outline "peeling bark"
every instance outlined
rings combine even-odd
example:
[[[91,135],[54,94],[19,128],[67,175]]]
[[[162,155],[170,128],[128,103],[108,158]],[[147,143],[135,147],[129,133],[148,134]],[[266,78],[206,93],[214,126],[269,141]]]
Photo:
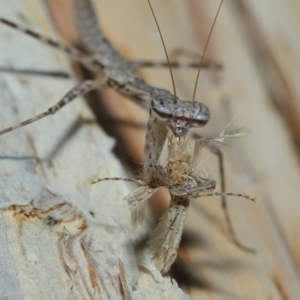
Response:
[[[114,142],[99,127],[82,99],[78,99],[57,114],[0,137],[0,238],[1,242],[0,283],[1,298],[14,299],[144,299],[148,298],[173,299],[187,299],[187,297],[168,276],[163,278],[157,283],[150,274],[138,268],[131,237],[130,214],[128,206],[123,199],[130,190],[127,184],[120,182],[109,182],[92,186],[90,182],[97,177],[113,176],[125,176],[124,172],[120,164],[111,152]],[[5,128],[41,112],[57,102],[75,83],[74,79],[66,79],[2,73],[0,77],[1,128]],[[0,25],[1,42],[0,53],[0,63],[6,67],[66,71],[72,76],[69,62],[62,54],[47,47],[18,32]],[[48,36],[56,37],[50,21],[46,19],[47,12],[41,1],[21,0],[10,2],[2,0],[0,4],[1,14],[10,20]]]

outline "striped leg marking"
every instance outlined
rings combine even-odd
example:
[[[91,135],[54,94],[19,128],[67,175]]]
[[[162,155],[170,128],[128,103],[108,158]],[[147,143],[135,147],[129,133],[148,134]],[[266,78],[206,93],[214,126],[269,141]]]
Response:
[[[176,68],[197,68],[197,70],[200,66],[200,63],[186,62],[174,61],[169,64],[165,61],[153,61],[142,60],[138,61],[131,61],[132,64],[134,68],[169,68],[167,67]],[[201,66],[202,68],[219,70],[223,69],[223,65],[221,63],[212,61],[204,61]]]
[[[46,111],[34,117],[22,122],[17,125],[9,127],[1,131],[0,130],[0,135],[10,132],[16,129],[24,126],[34,122],[47,116],[55,114],[55,113],[67,104],[79,96],[80,96],[95,88],[96,86],[95,81],[93,80],[86,80],[70,90],[57,104],[51,107]]]
[[[59,50],[64,52],[68,55],[72,57],[74,59],[81,62],[84,61],[89,60],[89,57],[83,52],[77,49],[63,44],[59,42],[53,40],[49,38],[43,36],[29,29],[27,29],[15,23],[0,17],[0,23],[4,24],[10,27],[26,34],[38,40],[43,43],[51,46]]]

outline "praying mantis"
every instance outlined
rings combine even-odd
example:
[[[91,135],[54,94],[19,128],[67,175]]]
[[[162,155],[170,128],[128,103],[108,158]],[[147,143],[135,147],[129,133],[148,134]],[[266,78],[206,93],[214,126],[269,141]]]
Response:
[[[60,109],[80,95],[84,94],[97,87],[108,87],[113,88],[125,96],[133,98],[140,103],[144,103],[144,98],[150,98],[150,111],[145,144],[145,166],[144,171],[144,177],[152,170],[155,176],[146,183],[152,188],[154,178],[158,176],[161,169],[167,171],[167,175],[171,175],[168,170],[169,166],[161,166],[159,159],[164,144],[170,131],[171,134],[169,148],[179,148],[181,156],[183,152],[180,142],[176,144],[175,139],[183,139],[191,127],[201,127],[207,123],[210,115],[208,107],[204,104],[196,101],[182,101],[177,97],[174,84],[174,95],[166,90],[150,86],[135,72],[131,63],[123,59],[103,35],[97,30],[98,26],[96,17],[89,1],[77,0],[75,4],[75,14],[79,29],[84,32],[83,39],[90,48],[92,55],[87,55],[82,51],[62,44],[46,38],[30,30],[27,30],[8,20],[0,18],[1,23],[25,33],[43,42],[64,52],[74,59],[78,61],[95,74],[95,79],[87,79],[69,91],[58,103],[39,115],[0,131],[0,135],[14,130],[34,122],[49,115],[55,114]],[[216,187],[216,181],[208,180],[193,173],[195,166],[191,161],[196,159],[203,144],[209,144],[207,140],[200,139],[201,146],[195,146],[194,158],[188,153],[185,163],[189,164],[189,177],[195,177],[194,185],[186,187],[185,192],[178,192],[177,188],[173,189],[175,213],[171,218],[171,224],[179,216],[178,209],[178,203],[182,202],[187,209],[186,197],[195,196],[202,190],[208,194]],[[163,274],[168,272],[176,256],[176,251],[179,245],[181,233],[178,233],[179,238],[176,239],[173,252],[164,259],[163,266],[159,268]],[[241,247],[234,234],[227,212],[227,219],[233,240],[237,245]],[[238,137],[245,135],[241,130],[231,132],[228,136],[236,135]],[[178,224],[182,232],[186,210]],[[223,206],[226,212],[225,195],[224,190],[221,194],[223,198]],[[177,184],[172,178],[170,184],[165,184],[170,187]],[[164,186],[160,181],[155,187]],[[200,65],[204,64],[204,54],[200,63]],[[213,148],[214,152],[220,155],[219,151]],[[205,63],[214,67],[215,63]],[[195,190],[195,183],[199,190]],[[167,165],[174,162],[170,160]],[[191,186],[193,191],[188,191]],[[175,161],[179,159],[175,155]],[[132,193],[131,198],[128,202],[132,201]]]

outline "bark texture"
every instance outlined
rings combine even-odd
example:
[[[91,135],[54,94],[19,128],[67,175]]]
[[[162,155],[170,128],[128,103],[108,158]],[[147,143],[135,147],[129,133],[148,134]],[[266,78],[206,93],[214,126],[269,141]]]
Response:
[[[0,205],[1,209],[0,222],[1,255],[0,264],[0,299],[144,299],[148,298],[183,299],[188,298],[169,277],[154,279],[151,274],[139,269],[133,247],[131,235],[130,214],[127,203],[121,199],[131,190],[128,184],[109,182],[92,186],[90,182],[97,177],[118,176],[125,176],[123,169],[118,161],[112,153],[114,141],[101,130],[83,99],[78,99],[54,116],[48,117],[33,124],[0,137]],[[18,69],[48,70],[59,70],[69,72],[71,79],[52,78],[48,77],[10,74],[0,73],[1,128],[7,127],[40,113],[56,103],[76,82],[71,70],[69,60],[60,53],[21,33],[1,25],[0,61],[2,66]],[[0,1],[1,15],[12,21],[50,37],[57,39],[47,7],[40,1],[25,0],[7,1]]]

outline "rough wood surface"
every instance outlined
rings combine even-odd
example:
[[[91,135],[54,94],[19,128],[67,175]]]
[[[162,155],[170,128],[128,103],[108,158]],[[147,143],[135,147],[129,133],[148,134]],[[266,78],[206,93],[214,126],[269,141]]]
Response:
[[[127,204],[122,200],[129,190],[129,186],[121,182],[117,185],[108,182],[104,184],[92,186],[89,182],[97,177],[117,175],[124,176],[124,171],[112,153],[114,141],[101,130],[84,101],[79,99],[58,114],[6,135],[0,137],[0,206],[2,210],[0,216],[1,259],[0,264],[0,299],[144,299],[148,298],[183,299],[188,298],[169,277],[160,278],[160,282],[156,282],[151,274],[138,269],[130,234],[130,215]],[[1,128],[12,125],[41,112],[57,102],[75,83],[74,78],[68,80],[11,74],[0,74],[1,102]],[[73,77],[68,60],[60,53],[4,26],[0,26],[1,43],[0,60],[2,66],[19,69],[23,68],[37,70],[65,70]],[[12,2],[0,1],[1,13],[6,18],[50,37],[56,37],[46,7],[41,1],[16,0]]]
[[[224,148],[227,191],[248,193],[258,199],[255,204],[240,199],[230,198],[229,204],[231,216],[238,235],[242,242],[256,249],[256,255],[251,255],[240,251],[230,242],[219,202],[212,198],[200,199],[190,208],[179,256],[172,273],[183,289],[194,299],[297,299],[300,293],[299,278],[300,261],[299,250],[299,206],[300,184],[299,156],[296,147],[299,142],[299,90],[298,77],[300,60],[299,7],[296,1],[275,1],[225,0],[210,43],[207,56],[223,63],[226,69],[220,74],[213,72],[201,72],[198,99],[210,107],[212,117],[210,125],[199,133],[206,135],[220,132],[234,115],[238,123],[251,127],[251,136]],[[8,204],[15,203],[4,199],[23,199],[23,203],[29,203],[44,186],[65,200],[75,204],[81,212],[95,211],[98,237],[109,223],[115,240],[108,246],[120,250],[120,240],[124,233],[116,222],[116,211],[126,209],[121,200],[128,190],[126,186],[111,184],[112,190],[91,187],[86,183],[96,175],[101,167],[111,175],[121,174],[120,166],[110,162],[100,149],[106,144],[107,137],[100,133],[96,125],[84,125],[62,144],[58,142],[68,135],[68,117],[74,116],[73,111],[82,112],[79,100],[57,116],[12,134],[0,138],[2,155],[1,168],[4,172],[1,191],[9,191],[1,197]],[[134,0],[127,1],[95,0],[103,29],[119,50],[130,59],[163,59],[164,55],[158,33],[146,1]],[[201,53],[218,6],[218,1],[203,0],[152,2],[168,49],[183,47]],[[53,82],[38,78],[23,91],[24,77],[18,77],[17,83],[9,83],[16,79],[11,75],[5,77],[11,88],[10,94],[21,99],[22,107],[9,101],[13,111],[17,108],[17,118],[5,120],[8,103],[1,104],[3,127],[33,114],[29,109],[32,105],[35,112],[42,110],[42,106],[36,106],[33,101],[38,99],[43,107],[48,107],[46,100],[52,103],[65,92],[57,87],[65,84],[61,80]],[[13,258],[7,260],[6,270],[11,274],[9,282],[16,287],[11,292],[22,294],[22,285],[33,271],[37,272],[37,277],[45,278],[34,268],[41,249],[39,244],[33,244],[27,271],[17,281],[16,256],[8,253],[22,253],[18,242],[21,235],[14,234],[12,225],[6,225],[12,234],[3,235],[10,246],[3,255]],[[112,112],[116,111],[114,117],[146,124],[147,116],[114,93],[107,91],[103,94]],[[127,126],[121,134],[123,141],[128,141],[132,160],[142,162],[143,132],[136,128],[130,131]],[[191,98],[196,72],[176,71],[177,88],[180,96],[185,99]],[[60,12],[64,11],[59,28],[64,30],[63,38],[72,42],[77,41],[73,34],[70,38],[66,13],[70,11],[67,5],[70,1],[49,0],[57,19]],[[10,56],[4,60],[19,66],[27,58],[26,66],[33,64],[33,55],[13,57],[13,51],[20,52],[21,36],[15,33],[13,50],[1,42],[1,57],[5,48]],[[168,70],[142,70],[146,79],[154,85],[172,89]],[[53,237],[41,224],[35,233],[30,231],[30,240],[39,240],[46,235],[58,266],[57,235]],[[212,178],[218,178],[217,159],[208,153],[203,153],[203,163]],[[51,34],[40,19],[41,15],[29,0],[24,1],[26,8],[21,15],[27,17],[33,10],[35,18],[47,35]],[[42,161],[6,158],[13,156],[23,157],[34,154],[40,158],[49,157],[49,152],[55,154],[54,169],[45,168],[50,164]],[[44,174],[41,179],[34,179],[27,188],[28,170]],[[27,45],[42,55],[49,52],[26,39],[22,46]],[[89,152],[89,156],[81,155],[76,151],[90,135],[92,136],[81,153]],[[10,15],[7,7],[7,17],[22,22],[16,13]],[[115,255],[115,265],[119,268],[112,276],[123,273]],[[5,214],[5,222],[11,224],[11,212]],[[60,118],[64,124],[53,123],[53,118]],[[49,185],[44,182],[53,178],[56,182]],[[117,206],[110,206],[117,197],[119,202]],[[32,93],[33,85],[38,91],[37,97]],[[155,205],[166,208],[167,201]],[[104,149],[110,150],[113,143],[108,139],[109,146]],[[59,151],[51,151],[59,143]],[[125,267],[128,259],[124,256],[123,263]],[[31,225],[24,222],[21,229]],[[96,130],[89,134],[82,130]],[[47,93],[41,86],[45,82]],[[3,0],[0,8],[7,6]],[[124,221],[123,231],[129,221]],[[43,135],[50,130],[50,137]],[[65,281],[57,279],[61,286]],[[72,151],[78,154],[71,158]],[[19,15],[22,7],[17,6]],[[58,173],[58,165],[63,167]],[[149,296],[147,289],[142,291]],[[52,100],[47,100],[49,93]],[[19,171],[20,166],[26,171]],[[37,285],[37,280],[30,285]],[[58,60],[56,51],[54,57]],[[2,284],[8,286],[7,281]]]

